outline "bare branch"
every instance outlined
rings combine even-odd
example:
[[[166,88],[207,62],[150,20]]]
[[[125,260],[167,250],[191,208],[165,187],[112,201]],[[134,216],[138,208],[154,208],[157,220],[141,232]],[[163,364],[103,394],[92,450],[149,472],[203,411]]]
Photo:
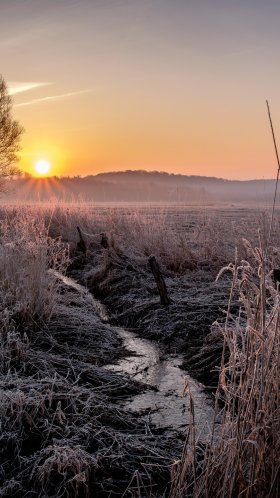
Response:
[[[12,100],[8,92],[7,86],[3,77],[0,75],[0,191],[2,183],[1,179],[14,175],[19,173],[19,169],[14,165],[18,160],[17,154],[20,149],[20,138],[24,130],[22,126],[13,118],[12,111]]]

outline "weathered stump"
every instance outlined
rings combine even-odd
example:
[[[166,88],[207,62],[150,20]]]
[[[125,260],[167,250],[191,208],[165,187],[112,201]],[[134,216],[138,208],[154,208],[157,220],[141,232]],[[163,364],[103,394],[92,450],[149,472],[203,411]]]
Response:
[[[100,234],[101,238],[101,242],[100,242],[102,247],[106,249],[110,248],[109,247],[109,244],[108,237],[105,232]]]
[[[156,282],[160,297],[160,300],[161,304],[166,306],[172,303],[170,299],[167,292],[167,288],[158,263],[155,257],[156,256],[151,255],[148,260],[151,269],[155,280]]]
[[[76,247],[78,251],[80,251],[85,254],[86,254],[87,250],[87,247],[84,239],[82,235],[82,233],[79,227],[80,226],[77,226],[77,230],[79,235],[79,240]]]

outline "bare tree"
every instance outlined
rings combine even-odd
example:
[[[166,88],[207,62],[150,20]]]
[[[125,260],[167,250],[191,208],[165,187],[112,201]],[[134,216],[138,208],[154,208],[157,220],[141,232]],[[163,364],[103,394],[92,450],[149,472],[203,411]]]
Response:
[[[17,121],[13,119],[12,110],[12,100],[8,92],[7,86],[3,77],[0,74],[0,190],[2,186],[1,180],[19,172],[19,169],[14,166],[18,159],[17,153],[20,148],[20,137],[23,132],[23,128]]]

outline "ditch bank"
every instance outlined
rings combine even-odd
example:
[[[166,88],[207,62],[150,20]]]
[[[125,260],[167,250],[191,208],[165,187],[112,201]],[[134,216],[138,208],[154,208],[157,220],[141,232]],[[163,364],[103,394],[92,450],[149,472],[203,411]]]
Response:
[[[160,345],[147,339],[141,338],[131,331],[120,327],[113,327],[117,335],[122,341],[123,351],[119,358],[115,359],[114,363],[105,364],[103,368],[109,371],[124,375],[128,375],[131,380],[142,384],[142,391],[133,395],[130,399],[116,400],[122,409],[136,415],[145,422],[147,426],[151,426],[186,436],[186,431],[192,422],[189,404],[189,394],[195,403],[195,411],[196,421],[201,433],[208,434],[210,430],[210,425],[213,418],[213,405],[211,397],[207,396],[202,386],[180,368],[182,357],[177,354],[166,354]],[[52,275],[59,279],[67,286],[75,290],[86,298],[91,305],[94,311],[103,323],[108,323],[110,318],[107,308],[90,294],[87,289],[70,278],[62,275],[55,271],[51,271]]]
[[[103,366],[114,363],[125,354],[122,342],[115,327],[101,321],[102,309],[89,293],[74,282],[62,279],[55,301],[51,321],[35,328],[27,325],[23,330],[21,322],[14,317],[14,331],[2,334],[0,348],[0,400],[1,404],[0,423],[0,497],[28,498],[32,496],[56,498],[95,496],[99,498],[112,497],[159,497],[168,496],[170,484],[170,464],[180,457],[182,442],[172,434],[164,434],[154,426],[147,427],[146,423],[122,407],[121,403],[143,392],[144,386],[129,375],[111,371]],[[59,278],[55,272],[48,272],[47,279]]]
[[[161,361],[179,355],[183,370],[210,389],[215,390],[223,345],[223,338],[219,324],[223,324],[226,314],[231,283],[227,275],[216,282],[218,270],[217,266],[208,262],[200,262],[189,264],[189,268],[182,273],[176,273],[166,270],[162,264],[161,269],[167,288],[170,304],[165,306],[161,304],[156,283],[148,263],[148,258],[142,255],[132,254],[110,245],[105,248],[95,245],[91,250],[74,258],[68,272],[75,279],[87,287],[92,294],[106,306],[109,311],[111,324],[116,325],[136,334],[141,338],[146,339],[160,346]],[[233,305],[231,312],[236,312]]]

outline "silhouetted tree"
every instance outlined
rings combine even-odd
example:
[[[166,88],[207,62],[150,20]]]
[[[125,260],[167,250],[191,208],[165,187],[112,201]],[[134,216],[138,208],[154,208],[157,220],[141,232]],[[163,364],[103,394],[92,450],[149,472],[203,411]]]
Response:
[[[19,169],[14,166],[18,159],[17,154],[20,148],[20,137],[23,132],[23,128],[17,121],[13,119],[12,110],[12,99],[8,92],[7,86],[3,77],[0,74],[0,183],[5,178],[18,173]]]

